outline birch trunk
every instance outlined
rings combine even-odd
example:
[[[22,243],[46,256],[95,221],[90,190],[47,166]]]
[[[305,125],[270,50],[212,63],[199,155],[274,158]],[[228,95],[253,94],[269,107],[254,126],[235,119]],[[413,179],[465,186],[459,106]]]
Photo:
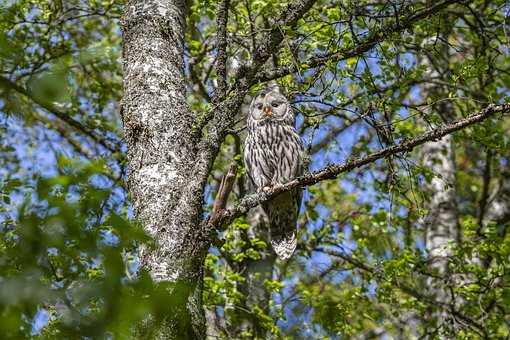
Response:
[[[430,268],[440,276],[446,278],[448,282],[434,278],[428,278],[427,285],[437,302],[447,304],[453,301],[448,288],[450,275],[448,269],[448,259],[451,255],[451,245],[458,240],[459,235],[455,183],[455,156],[452,136],[449,135],[438,141],[426,144],[423,148],[423,166],[431,171],[434,177],[425,189],[429,194],[429,201],[427,205],[428,214],[424,221],[426,235],[425,243],[429,256]],[[434,318],[438,329],[442,333],[451,329],[451,319],[448,311],[443,306],[439,311],[430,313],[428,317]],[[449,338],[443,334],[440,334],[440,338]]]
[[[437,269],[442,276],[447,272],[447,258],[450,254],[449,247],[449,242],[454,242],[458,240],[458,225],[457,208],[455,190],[455,162],[452,137],[453,136],[449,135],[436,142],[431,142],[424,145],[423,150],[424,157],[423,162],[423,166],[432,172],[433,177],[430,183],[426,186],[426,190],[429,194],[429,201],[427,205],[428,214],[425,220],[426,232],[425,242],[429,255],[431,263],[431,267]]]
[[[150,334],[150,338],[204,338],[205,326],[201,300],[202,262],[207,246],[198,228],[202,215],[202,189],[206,179],[193,175],[193,167],[196,162],[195,138],[192,133],[194,118],[186,104],[183,53],[186,6],[185,0],[127,0],[121,22],[123,34],[124,90],[122,113],[127,150],[128,170],[128,184],[136,216],[147,232],[155,238],[157,245],[154,249],[143,248],[140,254],[141,264],[157,282],[169,283],[168,293],[174,298],[175,303],[168,307],[167,317],[157,332]],[[150,327],[142,327],[142,337],[144,331]]]
[[[456,174],[455,147],[452,135],[448,135],[439,140],[425,144],[422,149],[423,163],[424,168],[432,173],[432,179],[424,188],[428,196],[426,206],[428,213],[424,220],[425,236],[425,244],[429,257],[430,268],[440,276],[446,279],[446,281],[431,277],[426,281],[429,289],[439,303],[447,304],[453,301],[448,286],[452,285],[453,280],[448,271],[448,259],[451,255],[452,244],[460,241],[456,186]],[[425,85],[423,89],[423,96],[439,101],[432,108],[433,112],[438,113],[444,122],[450,122],[455,119],[454,108],[452,102],[445,99],[448,90],[438,85]],[[451,52],[449,44],[444,44],[440,47],[441,58],[435,58],[430,55],[421,63],[427,66],[427,72],[432,78],[448,78]],[[448,338],[447,332],[451,329],[450,324],[452,320],[448,310],[443,307],[439,311],[430,313],[428,317],[436,318],[435,323],[440,333],[439,338]],[[447,15],[442,17],[446,29],[441,35],[443,40],[448,41],[451,26]]]
[[[495,222],[499,224],[500,228],[498,229],[498,233],[503,236],[506,233],[504,225],[506,223],[510,220],[510,167],[507,163],[501,169],[499,182],[489,200],[487,209],[484,220],[484,226],[491,222]]]

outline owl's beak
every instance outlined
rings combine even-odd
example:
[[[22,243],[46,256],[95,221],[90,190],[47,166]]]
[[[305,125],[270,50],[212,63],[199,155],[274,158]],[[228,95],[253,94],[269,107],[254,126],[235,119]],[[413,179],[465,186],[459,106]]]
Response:
[[[269,107],[264,107],[263,111],[266,116],[271,116],[272,114],[272,109]]]

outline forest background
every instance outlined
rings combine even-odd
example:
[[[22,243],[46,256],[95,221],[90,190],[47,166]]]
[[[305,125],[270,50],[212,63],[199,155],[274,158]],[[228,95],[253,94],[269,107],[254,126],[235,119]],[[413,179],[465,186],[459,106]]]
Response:
[[[6,338],[354,338],[416,338],[507,339],[510,335],[510,238],[509,89],[510,85],[509,24],[510,5],[507,1],[309,0],[274,1],[246,0],[196,1],[162,0],[67,0],[0,0],[0,333]],[[267,193],[250,195],[241,158],[247,106],[255,91],[274,81],[287,93],[297,117],[296,125],[308,153],[311,173]],[[267,221],[256,205],[298,185],[306,188],[299,220],[299,247],[290,261],[278,261],[268,246]]]

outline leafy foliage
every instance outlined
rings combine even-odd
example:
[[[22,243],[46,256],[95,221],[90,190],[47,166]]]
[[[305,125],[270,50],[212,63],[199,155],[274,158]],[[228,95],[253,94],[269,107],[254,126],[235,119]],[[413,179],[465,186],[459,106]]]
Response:
[[[121,1],[52,1],[18,0],[0,2],[0,273],[0,333],[5,338],[129,338],[138,331],[135,326],[146,321],[146,335],[170,313],[180,313],[172,307],[184,294],[187,284],[154,283],[139,266],[137,254],[140,245],[154,246],[134,220],[124,183],[125,165],[118,105],[121,95],[121,36],[118,23],[122,8]],[[460,240],[452,240],[447,274],[433,269],[425,240],[428,193],[425,187],[441,175],[421,166],[419,151],[378,161],[365,168],[308,188],[299,223],[300,248],[290,262],[279,263],[269,251],[263,216],[253,211],[217,233],[204,263],[203,297],[210,331],[222,338],[316,338],[441,337],[505,339],[509,337],[510,274],[508,120],[498,117],[454,134],[456,176],[455,190]],[[278,27],[285,39],[265,66],[269,70],[292,66],[297,70],[276,79],[292,99],[300,130],[311,157],[311,169],[357,157],[415,136],[454,117],[462,117],[491,103],[505,102],[509,93],[508,4],[502,0],[455,3],[435,15],[422,17],[403,30],[389,29],[429,6],[431,1],[319,1],[292,27]],[[217,1],[191,1],[185,43],[185,67],[189,107],[202,119],[211,107],[218,76],[215,70]],[[277,16],[291,1],[231,0],[227,29],[228,83],[233,86],[239,66],[250,61]],[[222,146],[205,190],[204,212],[209,213],[221,175],[232,161],[240,162],[244,120],[240,112],[238,122]],[[332,57],[361,45],[376,34],[385,37],[365,51],[336,59]],[[229,203],[234,204],[248,193],[242,168]],[[445,305],[430,288],[431,281],[452,297]],[[323,65],[311,66],[314,57],[330,56]],[[251,93],[264,85],[256,82]]]

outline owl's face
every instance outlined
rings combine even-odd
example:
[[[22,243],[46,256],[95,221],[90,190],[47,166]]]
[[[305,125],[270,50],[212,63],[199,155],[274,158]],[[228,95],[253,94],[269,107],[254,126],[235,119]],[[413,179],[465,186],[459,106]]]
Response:
[[[258,95],[253,99],[250,108],[250,118],[255,121],[294,121],[290,104],[285,96],[279,92],[278,88],[274,87],[260,91]]]

